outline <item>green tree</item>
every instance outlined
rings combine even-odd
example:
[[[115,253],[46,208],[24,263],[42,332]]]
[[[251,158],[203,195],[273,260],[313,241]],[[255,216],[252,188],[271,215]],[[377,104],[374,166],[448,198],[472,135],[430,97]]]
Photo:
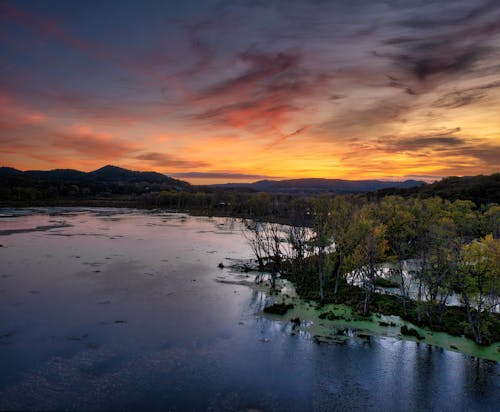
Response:
[[[336,196],[332,202],[330,216],[330,222],[334,243],[335,252],[337,260],[335,272],[335,279],[334,294],[337,294],[339,286],[340,279],[343,274],[344,264],[344,259],[352,246],[350,230],[352,224],[354,212],[354,207],[353,203],[348,201],[344,196]]]
[[[325,195],[314,200],[313,205],[313,217],[314,215],[313,227],[314,237],[312,242],[318,253],[318,267],[319,289],[320,301],[324,300],[325,263],[326,250],[332,243],[332,229],[330,213],[332,208],[332,203],[330,198]]]
[[[352,234],[356,245],[348,257],[348,266],[353,269],[353,273],[359,280],[365,292],[365,296],[363,306],[363,313],[368,315],[371,296],[374,290],[375,282],[375,278],[381,263],[384,259],[387,248],[387,243],[384,237],[386,228],[381,222],[376,219],[373,205],[367,204],[354,217]]]
[[[473,336],[476,342],[480,344],[489,343],[488,338],[483,335],[487,332],[487,325],[485,324],[492,310],[499,305],[498,297],[500,292],[500,240],[494,239],[492,235],[488,235],[482,239],[476,240],[469,244],[463,246],[461,252],[460,270],[457,285],[461,293],[466,309],[468,323]]]
[[[389,260],[394,263],[393,271],[397,274],[399,281],[404,315],[407,313],[407,302],[409,298],[409,291],[411,280],[407,269],[409,260],[415,256],[416,248],[416,217],[412,212],[410,206],[410,202],[401,197],[393,196],[388,196],[381,201],[378,213],[386,228],[385,236],[388,242],[388,252],[390,256]]]
[[[493,238],[500,239],[500,205],[493,204],[487,209],[484,214],[486,226],[486,232],[492,234]]]

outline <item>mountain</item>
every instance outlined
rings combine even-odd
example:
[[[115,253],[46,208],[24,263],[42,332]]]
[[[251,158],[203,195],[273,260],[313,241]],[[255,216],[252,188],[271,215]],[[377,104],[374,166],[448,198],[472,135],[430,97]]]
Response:
[[[185,186],[189,183],[174,179],[163,174],[155,172],[142,172],[134,171],[110,165],[108,165],[94,171],[88,173],[87,175],[93,180],[104,182],[119,182],[136,183],[140,182],[155,183],[169,183],[175,185]]]
[[[8,167],[0,167],[0,177],[4,177],[4,178],[8,177],[12,177],[19,176],[23,174],[23,172],[14,168]]]
[[[47,171],[33,170],[23,172],[13,168],[7,167],[0,167],[0,178],[22,178],[41,181],[67,183],[86,183],[90,182],[101,183],[125,183],[129,184],[140,183],[160,184],[181,187],[186,187],[190,185],[187,182],[181,181],[156,172],[142,172],[134,171],[114,166],[108,165],[91,172],[86,172],[70,169],[56,169]]]
[[[213,185],[211,187],[226,188],[243,188],[252,189],[257,191],[286,193],[297,194],[306,194],[325,193],[329,192],[342,194],[365,192],[370,192],[388,188],[408,188],[425,185],[425,182],[413,180],[408,180],[401,182],[396,182],[376,180],[349,180],[335,179],[309,178],[307,179],[273,180],[263,180],[252,183],[233,183]]]
[[[35,179],[55,181],[70,181],[74,182],[86,180],[87,176],[87,173],[76,170],[70,169],[53,169],[55,170],[45,171],[33,170],[24,172],[24,174]]]
[[[154,190],[182,190],[191,187],[189,183],[155,172],[138,172],[108,165],[91,172],[82,172],[78,170],[68,169],[40,170],[28,170],[24,172],[10,167],[0,167],[0,190],[7,188],[11,194],[14,187],[35,188],[41,193],[64,192],[74,192],[76,188],[70,188],[71,185],[77,185],[78,191],[84,187],[86,193],[136,193],[141,190],[145,191]]]
[[[496,173],[491,175],[484,175],[457,177],[447,177],[433,183],[419,187],[405,188],[396,188],[384,189],[377,192],[377,196],[395,195],[408,196],[431,197],[438,196],[444,199],[453,200],[461,199],[462,200],[470,200],[476,203],[477,205],[493,203],[500,203],[500,173]]]

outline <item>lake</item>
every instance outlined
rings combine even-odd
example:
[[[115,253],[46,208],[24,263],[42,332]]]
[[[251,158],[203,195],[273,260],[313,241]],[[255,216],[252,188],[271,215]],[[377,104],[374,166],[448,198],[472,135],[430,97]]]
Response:
[[[378,336],[364,343],[353,339],[342,345],[318,345],[306,332],[292,336],[290,319],[279,321],[260,316],[268,296],[257,289],[227,282],[250,279],[254,276],[231,269],[231,263],[253,258],[237,221],[221,218],[195,217],[180,214],[134,210],[50,208],[46,209],[0,209],[0,388],[0,409],[130,410],[213,411],[261,410],[266,411],[379,410],[494,411],[500,404],[500,367],[498,363],[475,358],[429,345]]]

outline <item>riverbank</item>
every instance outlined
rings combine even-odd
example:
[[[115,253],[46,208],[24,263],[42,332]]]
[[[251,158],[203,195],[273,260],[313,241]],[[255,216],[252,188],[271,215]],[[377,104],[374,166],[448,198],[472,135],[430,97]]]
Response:
[[[500,362],[500,341],[487,346],[482,346],[463,336],[453,336],[447,333],[432,331],[418,326],[395,315],[386,315],[375,312],[366,317],[358,315],[350,305],[331,303],[319,306],[316,302],[306,300],[298,296],[292,283],[284,279],[279,279],[277,283],[277,293],[270,296],[274,304],[288,306],[286,312],[282,315],[262,311],[261,315],[277,321],[292,322],[291,334],[306,333],[319,344],[343,344],[349,339],[369,341],[372,336],[388,337],[411,341],[436,346],[448,350],[462,353],[469,356]],[[402,333],[402,329],[406,332],[414,330],[416,336]],[[261,289],[260,285],[256,286]]]
[[[0,208],[24,209],[37,208],[105,208],[134,209],[148,211],[152,211],[156,210],[169,213],[184,213],[194,216],[242,219],[250,219],[258,221],[285,224],[291,224],[291,218],[269,214],[257,215],[251,213],[239,212],[232,210],[228,210],[222,206],[206,207],[202,206],[198,207],[167,207],[153,203],[144,202],[142,199],[134,199],[127,196],[122,198],[117,197],[107,198],[81,199],[34,200],[12,201],[0,201]]]

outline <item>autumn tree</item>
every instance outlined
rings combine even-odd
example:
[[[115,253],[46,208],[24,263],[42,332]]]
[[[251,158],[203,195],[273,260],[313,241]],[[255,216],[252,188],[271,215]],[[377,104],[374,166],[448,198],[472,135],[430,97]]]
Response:
[[[484,336],[487,331],[487,326],[485,323],[493,309],[499,306],[500,282],[500,240],[494,239],[492,235],[488,235],[482,239],[473,241],[473,242],[462,247],[459,276],[457,284],[466,308],[467,317],[467,321],[475,341],[480,344],[488,343],[488,339]]]
[[[334,294],[337,294],[340,280],[344,269],[344,258],[349,252],[350,248],[352,245],[351,229],[354,212],[354,207],[353,203],[348,201],[344,196],[336,196],[333,200],[331,205],[330,220],[331,231],[333,236],[335,255],[336,253],[336,260],[335,279]]]
[[[386,228],[385,234],[388,244],[388,251],[390,258],[394,264],[392,271],[396,273],[399,279],[400,289],[404,314],[407,314],[407,302],[409,298],[409,291],[411,280],[408,269],[408,261],[415,256],[416,250],[416,219],[410,208],[410,202],[400,197],[392,196],[388,196],[381,201],[378,213],[382,222]]]
[[[353,269],[353,273],[359,280],[365,292],[365,296],[363,306],[363,313],[368,315],[371,297],[375,286],[375,278],[381,262],[383,261],[387,247],[387,243],[384,238],[386,227],[374,217],[374,212],[373,205],[367,204],[356,215],[353,221],[353,229],[352,234],[356,245],[348,257],[348,266]]]

